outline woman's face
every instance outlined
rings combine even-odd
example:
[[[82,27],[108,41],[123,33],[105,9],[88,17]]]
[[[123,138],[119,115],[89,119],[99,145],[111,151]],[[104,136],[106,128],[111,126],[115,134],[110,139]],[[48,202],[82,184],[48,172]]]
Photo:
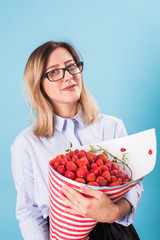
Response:
[[[51,100],[55,108],[61,108],[61,106],[75,104],[79,99],[81,94],[82,86],[82,74],[80,73],[76,75],[72,75],[67,71],[65,71],[65,76],[61,80],[54,82],[49,81],[46,77],[43,80],[42,85],[45,92]],[[59,68],[63,68],[68,66],[75,62],[72,56],[65,48],[59,47],[54,50],[49,56],[45,72],[48,72],[55,69]]]

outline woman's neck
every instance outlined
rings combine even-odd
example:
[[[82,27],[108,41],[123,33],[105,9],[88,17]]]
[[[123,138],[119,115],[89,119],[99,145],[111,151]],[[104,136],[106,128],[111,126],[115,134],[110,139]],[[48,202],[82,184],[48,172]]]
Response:
[[[78,109],[78,102],[77,102],[73,104],[61,104],[61,106],[55,106],[55,103],[54,106],[54,110],[55,114],[61,117],[66,118],[70,118],[74,117],[77,113]]]

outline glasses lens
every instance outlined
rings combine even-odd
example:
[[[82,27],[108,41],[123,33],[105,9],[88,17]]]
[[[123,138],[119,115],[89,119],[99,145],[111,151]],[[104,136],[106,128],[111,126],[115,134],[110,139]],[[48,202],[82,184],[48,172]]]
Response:
[[[63,70],[61,69],[56,69],[48,73],[48,77],[51,81],[55,81],[60,79],[63,78]]]
[[[81,72],[82,72],[83,68],[83,63],[81,62],[77,63],[75,63],[70,65],[69,67],[68,65],[68,69],[69,71],[72,75],[77,74]]]

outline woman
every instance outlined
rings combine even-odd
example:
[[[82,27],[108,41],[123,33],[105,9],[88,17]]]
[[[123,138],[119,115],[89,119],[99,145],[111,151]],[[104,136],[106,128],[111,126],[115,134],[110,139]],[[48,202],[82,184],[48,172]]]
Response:
[[[12,147],[12,170],[15,184],[17,191],[17,200],[16,215],[19,222],[22,234],[25,240],[45,240],[49,239],[49,232],[47,219],[49,214],[48,187],[48,162],[54,154],[61,152],[68,148],[70,141],[75,147],[124,136],[127,134],[124,126],[121,120],[107,115],[99,114],[98,107],[84,86],[82,75],[83,65],[77,52],[72,46],[64,42],[56,42],[50,41],[37,48],[30,56],[24,72],[24,83],[28,90],[32,112],[35,112],[35,122],[18,135]],[[83,192],[93,196],[92,200],[83,196],[71,188],[66,186],[62,190],[63,194],[61,197],[71,208],[68,212],[79,213],[87,217],[91,217],[100,222],[90,234],[90,239],[119,239],[118,236],[119,232],[123,239],[139,239],[132,225],[136,208],[142,194],[142,185],[141,182],[114,205],[106,195],[97,191],[82,187]],[[124,238],[130,233],[129,238]],[[115,238],[111,235],[117,236]],[[110,234],[111,238],[108,238]]]

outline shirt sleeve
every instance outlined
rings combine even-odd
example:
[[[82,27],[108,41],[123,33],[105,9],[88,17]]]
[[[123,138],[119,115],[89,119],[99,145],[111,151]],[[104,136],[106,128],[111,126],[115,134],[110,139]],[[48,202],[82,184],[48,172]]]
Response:
[[[22,235],[25,240],[49,240],[49,231],[48,227],[47,222],[43,217],[41,209],[37,205],[34,198],[34,179],[33,168],[30,156],[27,150],[27,146],[25,146],[23,139],[17,139],[11,148],[12,169],[13,177],[17,193],[16,216],[19,221],[19,223]]]
[[[126,194],[122,197],[125,198],[131,204],[132,208],[131,212],[123,217],[123,218],[118,219],[116,222],[125,226],[128,226],[133,223],[136,210],[138,204],[141,198],[143,191],[143,186],[141,182],[135,186]],[[115,138],[127,136],[127,132],[125,127],[122,121],[118,119],[116,124],[115,131]]]
[[[128,193],[123,196],[123,198],[124,198],[129,201],[132,207],[132,209],[130,213],[126,215],[122,218],[118,219],[116,222],[121,224],[125,226],[128,226],[133,223],[136,210],[138,204],[142,195],[143,191],[143,187],[141,182],[139,183],[131,189]]]

